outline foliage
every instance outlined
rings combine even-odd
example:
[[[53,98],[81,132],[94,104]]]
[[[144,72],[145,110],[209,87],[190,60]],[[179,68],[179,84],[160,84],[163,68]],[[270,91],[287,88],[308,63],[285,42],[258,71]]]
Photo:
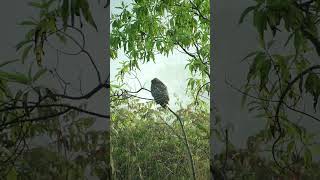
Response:
[[[320,67],[318,61],[312,61],[311,55],[320,56],[320,45],[318,37],[319,9],[320,5],[318,1],[313,1],[277,0],[269,1],[255,0],[253,5],[244,10],[240,18],[240,24],[244,21],[247,16],[252,15],[250,21],[258,33],[260,45],[259,49],[249,54],[243,60],[251,62],[247,76],[247,82],[243,89],[243,104],[247,105],[249,112],[253,112],[257,113],[257,117],[265,120],[267,126],[254,136],[254,142],[259,144],[260,149],[258,159],[263,155],[268,157],[272,157],[273,161],[269,161],[268,158],[263,163],[263,174],[268,174],[280,177],[288,178],[309,179],[318,179],[319,175],[316,173],[319,166],[318,162],[313,158],[319,156],[319,152],[311,149],[318,149],[318,133],[312,133],[305,125],[307,120],[313,120],[320,121],[315,114],[318,107],[318,100],[320,92],[320,88],[319,73],[316,72]],[[309,94],[313,99],[313,108],[314,112],[308,109],[300,110],[310,103],[306,102]],[[257,171],[253,169],[257,162],[252,162],[248,164],[251,168],[248,172],[252,173]],[[286,42],[280,41],[284,34],[287,36]],[[247,158],[256,158],[251,152]],[[283,48],[280,51],[279,46]],[[258,177],[251,176],[254,179]],[[246,100],[250,97],[250,101]],[[248,139],[248,143],[252,141]]]
[[[234,179],[244,179],[253,180],[257,179],[261,180],[278,179],[284,179],[288,180],[297,179],[318,179],[320,176],[318,169],[320,168],[319,162],[312,162],[307,160],[302,157],[296,156],[294,158],[295,163],[291,167],[295,172],[288,171],[284,173],[281,171],[276,163],[270,160],[270,155],[265,153],[270,153],[271,150],[270,145],[267,149],[264,144],[268,141],[267,137],[272,137],[271,132],[267,129],[261,131],[257,134],[249,137],[247,140],[247,146],[241,149],[237,148],[230,142],[228,144],[228,150],[224,149],[222,153],[216,153],[214,157],[214,166],[216,171],[215,175],[217,179],[223,179],[227,178]],[[298,154],[292,151],[296,151],[293,149],[293,143],[289,142],[287,147],[294,155]],[[282,152],[280,157],[286,158],[290,158],[291,154],[287,152]]]
[[[45,53],[44,48],[44,44],[48,37],[53,36],[57,36],[64,43],[69,35],[65,33],[65,32],[68,27],[75,27],[75,17],[78,17],[79,23],[81,28],[83,25],[82,18],[97,30],[97,26],[91,14],[89,4],[87,0],[44,0],[40,1],[34,1],[29,3],[29,5],[40,11],[38,19],[31,18],[23,21],[19,24],[28,27],[28,31],[25,36],[24,40],[17,44],[16,49],[18,50],[22,49],[22,61],[26,58],[30,52],[32,48],[36,56],[36,60],[39,66],[41,64]],[[71,24],[69,23],[71,20]]]
[[[23,21],[19,24],[28,30],[24,38],[16,47],[21,55],[21,59],[4,62],[0,64],[0,115],[1,119],[0,126],[0,177],[10,180],[21,179],[85,179],[89,175],[102,179],[109,179],[109,133],[104,130],[99,131],[92,128],[96,120],[92,115],[108,119],[109,115],[100,114],[87,110],[86,101],[79,101],[88,99],[100,90],[109,88],[108,79],[103,81],[97,68],[97,78],[100,83],[86,94],[77,95],[75,94],[69,95],[68,85],[58,73],[57,67],[50,69],[45,66],[45,53],[50,50],[45,46],[52,46],[49,37],[56,36],[63,43],[72,42],[78,46],[80,50],[76,53],[68,53],[58,49],[54,49],[58,53],[71,55],[86,54],[94,67],[96,62],[85,48],[85,37],[82,31],[83,20],[96,29],[98,28],[93,19],[88,0],[43,0],[29,2],[29,5],[38,10],[38,19],[32,18]],[[29,72],[10,72],[5,70],[5,66],[17,65],[22,62]],[[42,81],[45,77],[50,80],[52,76],[58,80],[63,89],[49,87]],[[70,35],[69,29],[74,30],[82,36],[82,42]],[[27,62],[32,53],[35,57],[38,66],[33,66],[34,61]],[[74,22],[77,17],[80,23]],[[77,106],[73,101],[78,101]],[[36,142],[42,142],[39,146]]]
[[[201,98],[203,93],[210,91],[209,74],[210,60],[209,51],[210,47],[209,28],[210,16],[209,1],[187,0],[172,0],[164,1],[136,0],[129,4],[121,3],[119,14],[112,14],[111,21],[112,26],[110,44],[111,49],[110,56],[121,65],[116,75],[117,85],[111,84],[112,135],[111,133],[113,177],[120,179],[142,179],[146,178],[157,179],[162,178],[169,179],[178,178],[185,179],[196,178],[205,179],[209,178],[209,154],[208,147],[209,133],[208,129],[209,121],[208,103]],[[151,62],[158,63],[156,55],[169,56],[175,49],[189,56],[186,68],[190,73],[187,90],[194,101],[186,108],[182,108],[176,113],[170,109],[156,109],[153,102],[143,102],[138,99],[151,100],[135,95],[141,91],[151,91],[143,87],[134,92],[125,89],[123,85],[125,81],[124,76],[140,69],[141,64]],[[117,56],[121,51],[128,57],[128,61],[120,61]],[[168,115],[172,113],[174,116]]]
[[[111,50],[110,55],[112,59],[116,59],[120,50],[124,52],[130,60],[128,61],[120,62],[122,65],[118,72],[118,80],[123,80],[124,75],[132,70],[139,69],[140,65],[151,61],[156,62],[155,55],[159,54],[167,56],[175,50],[181,51],[189,56],[188,63],[186,66],[191,75],[188,81],[188,91],[192,94],[197,94],[196,101],[199,94],[206,92],[210,93],[210,83],[208,83],[210,76],[210,9],[209,0],[202,1],[198,0],[137,0],[125,5],[122,1],[121,7],[115,7],[122,11],[118,14],[112,14],[111,21],[112,29],[110,43]]]
[[[91,168],[90,172],[92,176],[96,176],[102,179],[106,177],[106,165],[108,159],[105,147],[107,142],[108,136],[107,131],[98,131],[88,130],[96,120],[94,118],[78,117],[75,115],[80,113],[72,112],[64,115],[64,121],[51,120],[44,123],[38,123],[28,124],[28,130],[25,135],[25,139],[33,139],[37,136],[47,135],[45,138],[49,144],[44,146],[26,147],[26,149],[22,151],[20,156],[15,161],[15,166],[9,169],[11,171],[15,171],[18,180],[19,179],[87,179],[86,168]],[[7,148],[10,150],[11,146]]]
[[[175,116],[169,114],[164,110],[160,108],[156,108],[154,102],[142,103],[135,99],[127,99],[125,100],[112,102],[114,108],[112,108],[112,121],[111,140],[112,148],[111,152],[113,172],[114,179],[157,179],[161,178],[168,179],[175,179],[178,177],[181,179],[190,179],[191,175],[188,157],[186,153],[185,146],[182,136],[181,127]],[[209,120],[209,111],[207,107],[205,112],[196,111],[191,105],[176,112],[182,117],[195,163],[197,179],[207,179],[210,177],[209,170]]]

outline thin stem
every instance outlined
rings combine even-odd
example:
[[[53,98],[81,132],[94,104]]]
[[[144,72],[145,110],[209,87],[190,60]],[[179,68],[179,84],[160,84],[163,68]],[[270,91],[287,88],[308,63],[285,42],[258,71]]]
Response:
[[[195,171],[194,163],[190,147],[188,141],[187,136],[185,131],[184,126],[181,119],[179,115],[178,115],[172,110],[167,106],[167,107],[169,110],[170,111],[176,116],[180,124],[182,130],[183,136],[187,150],[191,166],[193,179],[196,180],[196,176]]]

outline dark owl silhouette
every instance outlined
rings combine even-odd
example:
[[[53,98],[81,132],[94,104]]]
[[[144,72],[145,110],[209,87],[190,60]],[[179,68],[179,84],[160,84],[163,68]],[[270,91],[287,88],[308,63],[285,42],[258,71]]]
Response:
[[[167,86],[158,79],[156,78],[154,78],[151,82],[151,93],[156,103],[161,105],[164,109],[165,108],[169,101],[169,97],[167,89]]]

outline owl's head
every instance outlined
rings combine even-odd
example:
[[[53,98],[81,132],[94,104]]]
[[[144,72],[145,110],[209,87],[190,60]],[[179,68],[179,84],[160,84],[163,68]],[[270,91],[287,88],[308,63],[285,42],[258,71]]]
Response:
[[[151,84],[152,83],[162,82],[157,78],[155,78],[151,80]]]

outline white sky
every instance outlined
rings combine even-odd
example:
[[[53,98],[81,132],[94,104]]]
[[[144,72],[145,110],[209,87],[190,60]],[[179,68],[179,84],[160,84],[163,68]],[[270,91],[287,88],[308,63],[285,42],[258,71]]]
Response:
[[[183,104],[190,102],[190,98],[187,97],[185,92],[187,85],[187,80],[189,76],[189,71],[185,67],[188,62],[188,56],[178,51],[173,51],[173,53],[167,57],[162,55],[155,55],[156,63],[153,63],[152,61],[145,64],[139,64],[141,71],[137,71],[137,75],[143,86],[145,83],[145,88],[150,89],[151,84],[151,80],[156,77],[160,80],[167,85],[170,98],[169,105],[174,109],[178,108],[173,105],[176,101],[176,95]],[[110,65],[111,81],[115,80],[115,76],[117,73],[117,69],[121,66],[118,61],[129,60],[121,50],[118,55],[117,61],[111,60]],[[140,86],[136,79],[132,79],[126,78],[125,80],[129,85],[132,89],[132,91],[136,90],[140,88]],[[119,9],[114,8],[120,6],[122,1],[117,1],[113,0],[115,1],[111,1],[111,14],[118,13]],[[153,98],[149,92],[142,92],[138,94],[140,97]],[[126,4],[132,1],[130,0],[122,0]],[[112,27],[110,27],[110,31],[112,31]]]

